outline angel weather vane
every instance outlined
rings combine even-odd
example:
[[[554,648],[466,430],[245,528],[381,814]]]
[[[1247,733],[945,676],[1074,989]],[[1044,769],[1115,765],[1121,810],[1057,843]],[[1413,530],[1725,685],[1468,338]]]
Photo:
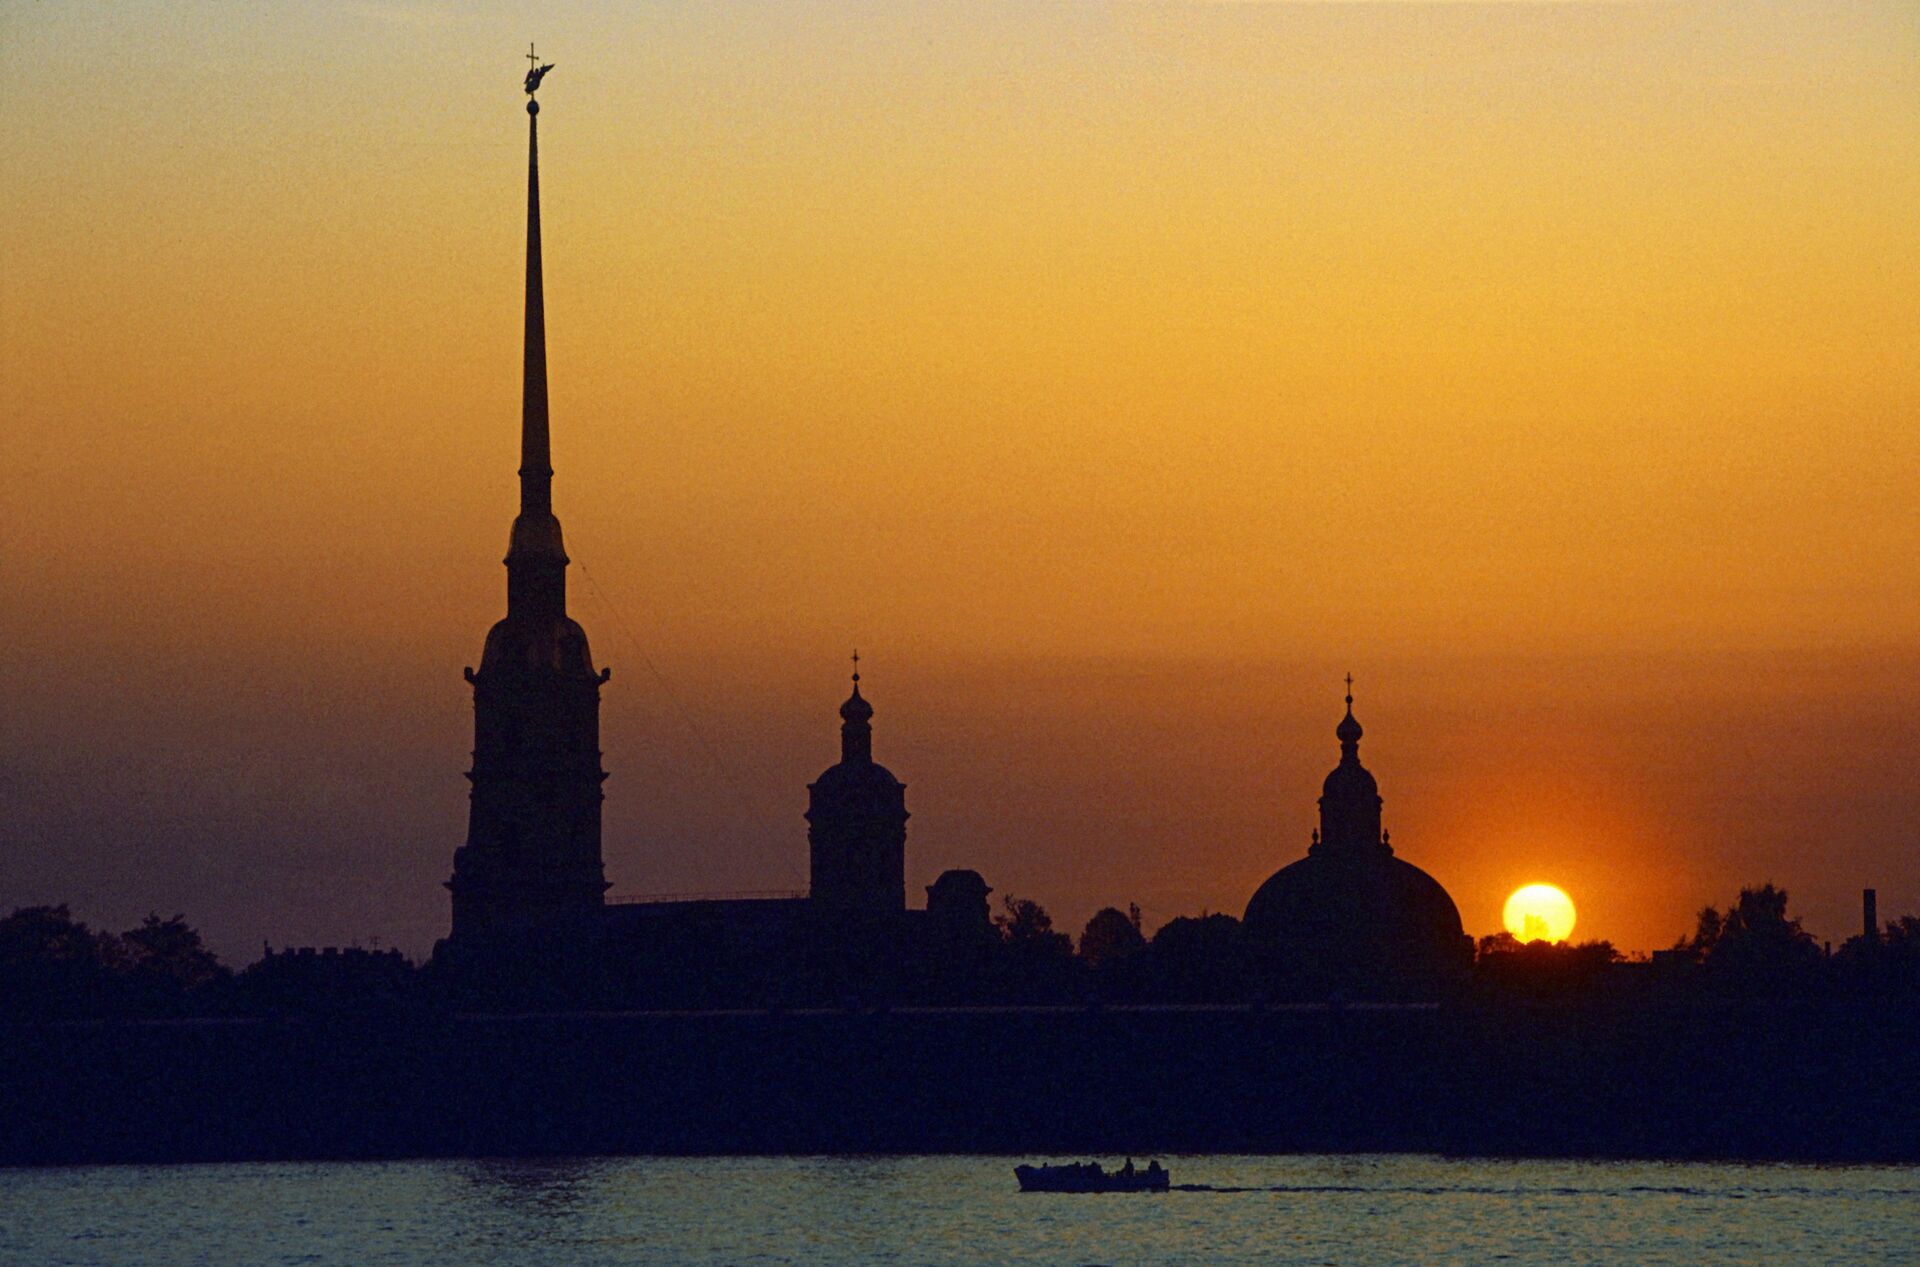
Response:
[[[542,79],[546,73],[553,69],[553,64],[539,64],[537,56],[534,51],[534,45],[530,43],[528,57],[530,68],[525,80],[525,91],[530,96],[535,93]]]

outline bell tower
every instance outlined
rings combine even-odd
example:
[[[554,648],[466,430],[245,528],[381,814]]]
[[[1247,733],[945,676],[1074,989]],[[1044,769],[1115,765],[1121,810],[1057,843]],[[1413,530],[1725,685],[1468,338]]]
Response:
[[[452,896],[452,941],[458,942],[589,917],[602,907],[606,883],[601,852],[602,781],[598,726],[599,689],[611,673],[594,669],[585,633],[566,613],[566,569],[569,562],[552,504],[537,149],[537,86],[552,65],[539,65],[530,51],[526,82],[529,142],[525,325],[519,513],[513,522],[506,556],[508,612],[488,633],[479,670],[465,671],[474,693],[475,729],[468,833],[446,885]]]
[[[809,786],[810,899],[818,908],[840,912],[895,913],[905,910],[905,842],[908,814],[904,802],[904,784],[872,758],[872,706],[860,693],[857,652],[852,692],[840,709],[842,758]]]

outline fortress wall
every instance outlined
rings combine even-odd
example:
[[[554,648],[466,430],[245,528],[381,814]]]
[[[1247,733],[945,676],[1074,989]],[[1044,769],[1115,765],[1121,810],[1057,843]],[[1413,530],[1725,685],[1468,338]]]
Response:
[[[1273,1010],[1060,1010],[331,1018],[290,1021],[69,1024],[0,1026],[0,1160],[11,1164],[542,1153],[972,1151],[1041,1155],[1256,1151],[1401,1151],[1883,1160],[1920,1159],[1920,1104],[1910,1095],[1920,1051],[1920,1016],[1863,1009],[1750,1004],[1676,1009]]]

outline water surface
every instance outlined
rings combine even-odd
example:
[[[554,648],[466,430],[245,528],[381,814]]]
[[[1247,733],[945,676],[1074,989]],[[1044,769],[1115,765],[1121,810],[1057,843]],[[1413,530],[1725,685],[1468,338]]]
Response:
[[[1166,1157],[1178,1190],[1162,1195],[1019,1195],[1006,1157],[702,1158],[211,1165],[0,1171],[0,1263],[41,1265],[264,1264],[501,1267],[510,1264],[1140,1264],[1145,1263],[1704,1264],[1915,1262],[1920,1247],[1920,1168],[1455,1160],[1418,1156]]]

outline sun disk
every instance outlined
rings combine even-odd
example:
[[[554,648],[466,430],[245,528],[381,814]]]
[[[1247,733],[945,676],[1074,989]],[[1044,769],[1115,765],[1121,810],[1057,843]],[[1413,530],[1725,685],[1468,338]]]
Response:
[[[1503,911],[1503,922],[1506,930],[1522,942],[1542,941],[1559,942],[1566,940],[1575,926],[1575,908],[1570,898],[1564,891],[1553,885],[1537,883],[1522,887],[1508,898]]]

